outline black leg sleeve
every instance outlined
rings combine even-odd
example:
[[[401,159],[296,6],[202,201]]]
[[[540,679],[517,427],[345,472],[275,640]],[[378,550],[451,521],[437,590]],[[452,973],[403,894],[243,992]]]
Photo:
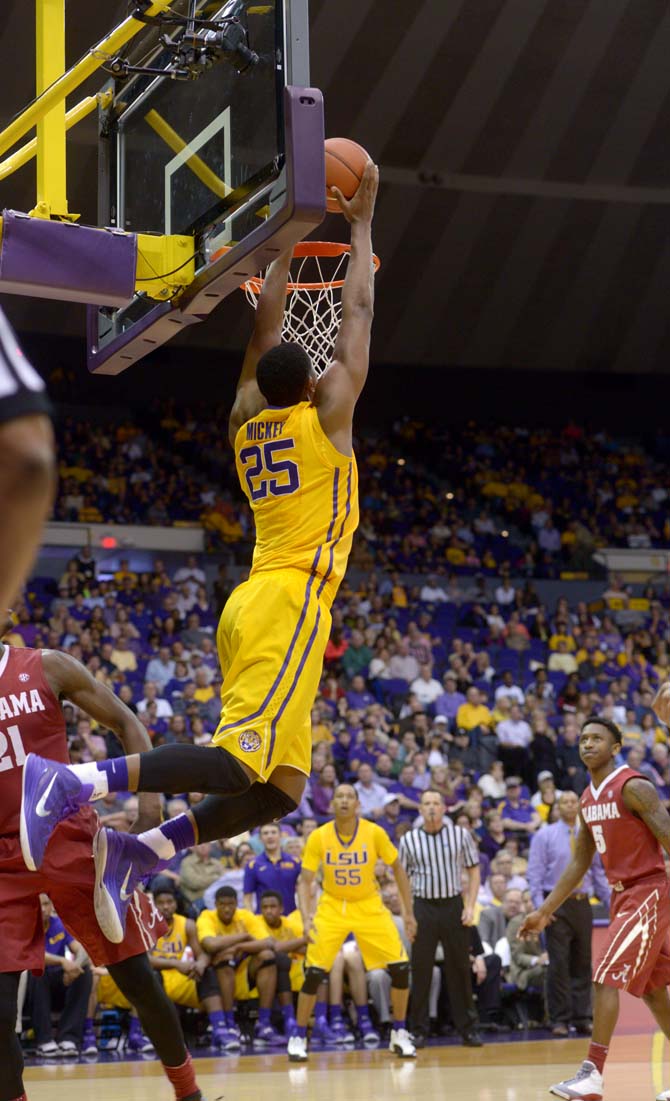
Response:
[[[296,803],[287,795],[271,783],[260,783],[256,782],[241,795],[226,798],[218,795],[210,795],[195,807],[192,812],[198,827],[199,842],[217,840],[223,837],[233,837],[245,831],[280,819],[296,809]]]
[[[165,1066],[174,1067],[181,1066],[188,1057],[177,1009],[167,995],[145,953],[108,967],[109,972],[119,988],[135,1009],[145,1032],[152,1042],[159,1058]]]
[[[22,1076],[23,1068],[23,1056],[21,1046],[15,1031],[17,1011],[17,999],[20,973],[0,973],[0,1047],[2,1054],[0,1061],[0,1101],[12,1101],[24,1092]]]
[[[216,747],[174,744],[164,745],[140,755],[139,791],[162,793],[198,792],[236,795],[248,789],[250,785],[248,777],[235,758],[224,749]]]

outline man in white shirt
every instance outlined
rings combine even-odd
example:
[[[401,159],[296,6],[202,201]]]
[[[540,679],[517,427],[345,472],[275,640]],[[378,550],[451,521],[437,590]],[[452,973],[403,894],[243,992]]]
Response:
[[[574,655],[568,651],[568,642],[560,639],[557,645],[557,650],[551,653],[548,662],[548,670],[551,672],[561,672],[568,674],[576,672],[578,667],[576,659]]]
[[[409,684],[413,682],[419,675],[419,664],[414,656],[410,653],[410,643],[408,639],[402,639],[398,644],[396,651],[391,658],[389,664],[391,678],[396,679],[403,679]]]
[[[206,576],[204,571],[198,567],[196,555],[190,555],[187,560],[187,565],[176,571],[173,579],[175,586],[180,586],[184,582],[188,583],[194,594],[197,590],[198,586],[206,584]]]
[[[410,691],[414,693],[423,707],[428,707],[432,705],[438,697],[442,695],[443,691],[441,683],[432,676],[432,666],[423,663],[420,667],[420,675],[410,684]]]
[[[144,697],[137,705],[139,713],[146,711],[150,703],[155,702],[157,706],[156,717],[160,719],[165,719],[170,718],[173,714],[173,709],[167,699],[159,696],[157,684],[151,681],[146,681],[144,685]]]
[[[356,781],[354,787],[358,795],[361,816],[367,818],[377,818],[383,811],[387,790],[384,786],[377,782],[372,768],[368,763],[363,763],[358,768]]]
[[[153,682],[161,691],[175,675],[176,662],[171,658],[169,647],[162,645],[159,649],[158,656],[151,659],[148,664],[146,672],[146,680]]]
[[[492,762],[487,773],[483,774],[478,781],[477,785],[485,797],[494,801],[499,801],[504,799],[506,795],[506,786],[502,761],[497,760]]]
[[[440,603],[445,602],[449,599],[444,589],[437,583],[437,578],[433,575],[429,575],[420,592],[420,600],[425,603]]]
[[[516,591],[509,578],[503,578],[500,585],[495,589],[495,597],[497,605],[506,607],[514,603],[516,595]]]
[[[502,747],[527,749],[532,738],[532,731],[528,722],[523,718],[520,706],[515,703],[511,706],[510,717],[496,725],[496,734]]]
[[[505,670],[502,675],[502,683],[495,691],[495,700],[497,704],[501,699],[506,697],[519,704],[523,705],[525,701],[524,693],[520,687],[514,684],[514,680],[513,673],[509,670]]]

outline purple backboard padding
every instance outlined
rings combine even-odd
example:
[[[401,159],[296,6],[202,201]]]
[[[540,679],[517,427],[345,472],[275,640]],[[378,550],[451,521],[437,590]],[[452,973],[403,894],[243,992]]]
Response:
[[[263,269],[282,251],[296,244],[322,222],[326,212],[325,202],[324,113],[322,93],[318,89],[290,86],[285,88],[286,176],[286,202],[276,213],[219,260],[201,273],[180,299],[178,306],[168,303],[158,304],[139,324],[104,347],[98,347],[98,311],[89,306],[88,315],[89,348],[88,369],[95,373],[116,375],[157,347],[165,343],[183,327],[203,319],[247,278]]]
[[[2,243],[0,254],[0,291],[38,297],[92,304],[122,307],[128,304],[134,293],[136,270],[137,241],[135,236],[78,225],[47,220],[5,210],[3,214]]]

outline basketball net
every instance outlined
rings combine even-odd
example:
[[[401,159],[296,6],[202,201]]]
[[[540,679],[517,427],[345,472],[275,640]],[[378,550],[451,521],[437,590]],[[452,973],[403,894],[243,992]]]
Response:
[[[282,330],[282,340],[299,344],[309,355],[317,374],[321,376],[332,361],[333,352],[342,317],[342,291],[352,248],[349,244],[309,241],[299,243],[295,248],[287,286],[287,301]],[[256,276],[244,283],[243,288],[250,304],[256,309],[264,282],[263,276]],[[380,260],[374,255],[373,264],[375,272],[380,268]]]

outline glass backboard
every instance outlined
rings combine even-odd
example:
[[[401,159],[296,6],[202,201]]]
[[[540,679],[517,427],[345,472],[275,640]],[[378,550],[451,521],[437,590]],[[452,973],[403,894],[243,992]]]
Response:
[[[194,18],[187,35],[183,25],[148,28],[146,39],[127,56],[114,61],[113,105],[101,116],[99,224],[134,233],[194,235],[196,281],[176,301],[160,302],[141,292],[122,309],[89,309],[89,368],[116,374],[183,327],[199,320],[248,275],[260,269],[276,251],[298,240],[323,218],[325,195],[323,175],[323,106],[319,92],[309,88],[308,27],[307,0],[231,0],[224,4],[203,0],[176,0],[169,11],[178,19]],[[211,45],[204,57],[198,56],[203,43]]]

